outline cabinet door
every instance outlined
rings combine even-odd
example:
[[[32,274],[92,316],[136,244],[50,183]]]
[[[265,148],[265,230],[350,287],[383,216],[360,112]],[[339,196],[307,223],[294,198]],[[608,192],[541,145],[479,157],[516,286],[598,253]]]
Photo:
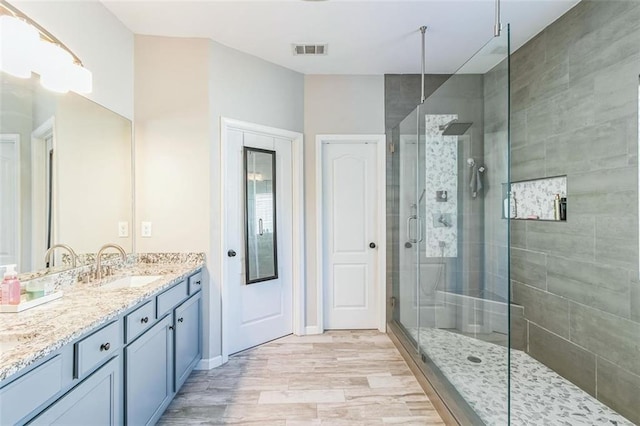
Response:
[[[120,384],[121,376],[121,359],[118,355],[95,372],[33,420],[30,425],[85,425],[89,424],[96,425],[117,425],[121,423],[121,388]]]
[[[195,366],[201,358],[201,294],[200,292],[186,301],[175,310],[175,322],[176,326],[175,333],[175,388],[176,392],[180,388]]]
[[[126,424],[131,425],[143,425],[154,424],[159,418],[173,396],[173,348],[172,315],[165,317],[136,340],[125,349],[125,402]]]

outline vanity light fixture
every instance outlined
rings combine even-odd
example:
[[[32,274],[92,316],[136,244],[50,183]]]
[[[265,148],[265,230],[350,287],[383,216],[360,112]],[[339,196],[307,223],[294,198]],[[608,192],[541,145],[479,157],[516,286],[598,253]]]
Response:
[[[41,85],[54,92],[65,93],[71,90],[78,93],[86,94],[92,92],[92,73],[85,68],[79,58],[65,45],[53,35],[22,12],[4,0],[0,0],[0,70],[16,77],[23,78],[30,78],[32,72],[39,74]]]
[[[250,181],[263,181],[263,175],[260,173],[256,173],[248,172],[247,175],[247,179]]]

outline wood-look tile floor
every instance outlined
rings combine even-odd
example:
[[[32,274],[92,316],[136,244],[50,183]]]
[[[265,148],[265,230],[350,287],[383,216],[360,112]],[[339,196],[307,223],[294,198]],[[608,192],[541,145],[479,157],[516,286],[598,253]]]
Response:
[[[377,425],[390,424],[413,425],[443,425],[442,420],[388,336],[376,331],[331,331],[321,335],[297,337],[289,336],[232,356],[227,364],[209,371],[194,371],[160,420],[160,425],[191,424],[220,424],[281,426],[306,425]]]

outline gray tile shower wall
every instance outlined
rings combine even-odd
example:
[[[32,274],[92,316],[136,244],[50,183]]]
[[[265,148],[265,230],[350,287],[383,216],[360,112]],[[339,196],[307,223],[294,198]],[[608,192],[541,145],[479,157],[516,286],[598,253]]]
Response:
[[[530,354],[634,422],[640,423],[640,285],[638,279],[638,77],[640,70],[640,2],[584,0],[513,54],[511,60],[511,180],[527,179],[567,174],[568,223],[511,222],[511,258],[512,300],[523,306],[527,329],[525,346]],[[511,325],[521,330],[521,322]]]

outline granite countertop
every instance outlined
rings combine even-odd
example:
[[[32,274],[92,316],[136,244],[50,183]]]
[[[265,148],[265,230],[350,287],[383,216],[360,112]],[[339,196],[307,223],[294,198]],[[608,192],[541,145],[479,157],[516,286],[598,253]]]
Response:
[[[139,263],[120,270],[99,282],[86,284],[78,283],[65,288],[63,297],[59,299],[19,313],[8,313],[0,314],[0,380],[3,380],[97,327],[113,319],[142,301],[181,281],[203,266],[202,262],[168,264],[168,263],[149,264]],[[100,286],[120,278],[133,275],[161,275],[162,277],[146,285],[139,287],[107,289]]]

